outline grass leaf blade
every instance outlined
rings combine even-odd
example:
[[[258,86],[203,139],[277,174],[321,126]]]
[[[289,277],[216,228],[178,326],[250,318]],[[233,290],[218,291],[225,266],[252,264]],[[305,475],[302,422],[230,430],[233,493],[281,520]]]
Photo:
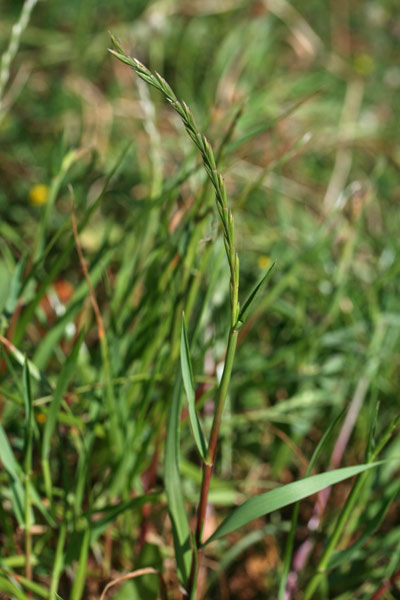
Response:
[[[43,436],[42,451],[42,463],[46,489],[46,494],[50,499],[51,493],[51,479],[48,461],[51,439],[56,423],[57,417],[62,399],[69,383],[74,373],[77,359],[84,335],[84,331],[82,331],[70,354],[67,358],[62,368],[58,379],[56,388],[54,392],[52,401],[47,414],[46,422]]]
[[[229,515],[203,545],[204,546],[215,540],[220,538],[259,517],[264,516],[316,493],[327,487],[359,474],[367,470],[382,464],[380,461],[374,463],[366,464],[338,469],[303,479],[274,490],[256,496],[246,501]]]
[[[253,289],[240,311],[238,319],[239,324],[242,325],[245,321],[247,317],[249,311],[252,304],[259,293],[261,288],[270,274],[272,270],[275,265],[275,262],[271,264],[271,265],[261,279],[256,285]]]
[[[202,459],[205,459],[207,450],[204,436],[196,410],[195,401],[195,394],[193,373],[190,355],[190,352],[184,315],[182,317],[181,342],[180,352],[182,376],[188,402],[189,410],[189,415],[194,438],[199,452]]]
[[[179,376],[174,389],[167,427],[167,434],[165,454],[165,485],[168,501],[168,505],[172,528],[178,573],[181,582],[186,585],[189,578],[191,563],[190,532],[189,525],[184,502],[179,469],[179,442],[180,438],[179,431],[181,399],[181,379]]]

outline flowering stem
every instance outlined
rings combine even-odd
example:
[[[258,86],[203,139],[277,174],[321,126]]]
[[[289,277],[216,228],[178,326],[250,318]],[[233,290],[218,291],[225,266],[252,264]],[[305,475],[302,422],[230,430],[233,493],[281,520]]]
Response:
[[[153,74],[150,70],[139,61],[126,55],[116,38],[111,37],[116,50],[109,50],[118,59],[132,67],[139,77],[160,91],[180,117],[188,134],[200,152],[204,168],[215,190],[216,205],[222,226],[224,237],[224,244],[230,272],[230,325],[224,370],[218,390],[213,423],[206,455],[202,467],[202,480],[199,505],[197,511],[197,519],[191,572],[188,585],[188,592],[191,599],[195,597],[197,576],[202,551],[201,547],[210,483],[216,455],[218,439],[225,402],[229,386],[237,343],[238,331],[242,323],[240,316],[240,308],[238,299],[239,287],[239,260],[235,247],[234,225],[232,213],[228,205],[226,190],[223,178],[217,167],[217,161],[212,148],[206,137],[201,134],[191,111],[184,101],[179,101],[168,83],[157,73]]]

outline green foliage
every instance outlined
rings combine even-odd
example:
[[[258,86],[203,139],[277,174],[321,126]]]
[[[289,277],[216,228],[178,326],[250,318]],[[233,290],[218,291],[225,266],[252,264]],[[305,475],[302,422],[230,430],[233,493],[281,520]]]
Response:
[[[179,587],[203,598],[243,597],[242,590],[256,598],[369,598],[397,573],[399,560],[398,491],[398,364],[400,335],[398,309],[399,241],[397,124],[399,120],[396,3],[371,1],[364,6],[290,2],[201,3],[197,2],[3,2],[0,32],[0,135],[5,152],[0,152],[0,523],[0,594],[15,598],[99,598],[109,580],[133,570],[132,578],[115,587],[116,598],[156,598],[167,582],[170,599],[183,597]],[[87,276],[82,273],[71,223],[71,195]],[[322,514],[317,513],[322,497],[312,495],[335,482]],[[304,541],[314,554],[300,566]],[[115,33],[113,56],[108,55],[109,29]],[[96,300],[105,332],[92,311]]]

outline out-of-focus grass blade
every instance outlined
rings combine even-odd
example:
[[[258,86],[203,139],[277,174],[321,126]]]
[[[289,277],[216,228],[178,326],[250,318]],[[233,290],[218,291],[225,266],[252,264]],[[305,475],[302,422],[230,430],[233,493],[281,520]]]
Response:
[[[204,436],[196,410],[195,401],[195,394],[193,372],[191,362],[189,345],[188,341],[184,315],[182,315],[181,344],[180,348],[181,368],[184,385],[188,402],[190,420],[195,441],[199,452],[202,459],[205,459],[207,450]]]
[[[63,519],[60,527],[58,533],[57,545],[55,554],[53,562],[53,568],[51,578],[50,588],[49,593],[51,599],[57,597],[56,590],[58,589],[59,581],[64,565],[64,549],[67,531],[67,526],[66,519]]]
[[[18,583],[19,583],[30,592],[33,592],[35,598],[39,597],[42,598],[50,598],[49,591],[41,585],[28,579],[24,576],[18,575]],[[33,596],[29,595],[30,599]]]
[[[196,600],[197,594],[197,588],[198,566],[198,554],[195,537],[193,533],[191,537],[193,550],[193,558],[194,564],[192,568],[192,571],[194,574],[193,582],[191,584],[191,590],[189,598],[189,600]]]
[[[366,458],[367,460],[371,457],[376,446],[376,434],[377,422],[380,405],[379,401],[375,401],[372,412],[372,416],[366,451]]]
[[[270,274],[272,270],[275,265],[273,262],[264,275],[261,279],[256,285],[243,305],[240,311],[238,321],[240,325],[244,323],[248,314],[251,305],[257,296],[261,288]]]
[[[70,600],[81,600],[84,588],[86,574],[88,562],[88,558],[90,542],[90,531],[89,524],[87,524],[83,538],[76,574],[71,592]]]
[[[5,577],[0,575],[0,591],[5,592],[10,594],[9,598],[14,598],[17,600],[29,600],[27,595],[18,587],[8,579]]]
[[[386,514],[399,492],[399,485],[390,496],[383,505],[380,506],[375,516],[368,525],[356,542],[346,549],[333,554],[329,562],[329,569],[335,568],[344,562],[349,563],[355,555],[362,547],[379,527],[385,518]]]
[[[13,339],[14,343],[17,345],[22,341],[25,330],[28,325],[33,319],[36,309],[46,292],[48,287],[60,272],[69,256],[75,247],[75,242],[72,236],[63,250],[56,258],[49,271],[41,281],[34,297],[29,303],[21,315],[18,321]],[[98,207],[107,190],[110,183],[132,144],[130,141],[124,148],[105,179],[104,184],[97,198],[86,210],[78,229],[80,234],[88,223],[91,217]],[[30,279],[35,273],[41,262],[44,257],[44,250],[29,274],[25,279],[22,286],[25,287]]]
[[[6,346],[13,358],[22,366],[24,366],[26,360],[28,368],[32,377],[38,381],[43,383],[44,385],[48,385],[45,378],[35,364],[30,360],[25,358],[25,355],[13,344],[7,340]],[[1,341],[4,343],[6,342],[3,340]]]
[[[343,468],[309,477],[263,494],[258,495],[248,500],[231,513],[204,543],[204,547],[213,541],[220,538],[257,518],[271,513],[282,508],[316,493],[323,489],[382,464],[383,461]]]
[[[61,370],[49,409],[47,413],[42,446],[42,465],[45,481],[46,494],[49,499],[51,496],[51,476],[49,464],[49,458],[51,438],[55,427],[56,421],[62,398],[63,398],[68,385],[74,373],[77,359],[84,335],[84,331],[82,331],[70,354],[67,358]]]
[[[299,509],[299,503],[298,501],[294,507],[291,521],[291,525],[285,549],[283,564],[282,574],[279,587],[278,600],[283,600],[285,591],[287,578],[291,563],[293,551],[295,535],[297,529],[297,525]],[[331,423],[323,435],[314,451],[304,477],[308,477],[312,470],[320,454],[331,435],[335,427],[342,417],[347,409],[346,406]]]
[[[10,445],[4,430],[0,423],[0,460],[9,477],[12,502],[14,513],[20,526],[22,527],[24,522],[24,513],[23,509],[25,502],[25,494],[22,482],[22,474],[19,466],[15,459]]]
[[[16,461],[7,437],[0,423],[0,460],[8,474],[10,479],[10,486],[14,511],[16,517],[21,527],[24,521],[23,512],[23,508],[25,500],[25,494],[22,483],[23,479],[23,475],[21,467]],[[39,510],[52,527],[56,526],[56,523],[47,510],[42,501],[33,484],[30,485],[30,492],[33,503]]]
[[[14,313],[22,288],[22,279],[26,264],[26,259],[24,256],[18,263],[13,274],[11,279],[9,291],[4,309],[4,314],[7,319]]]
[[[299,107],[310,99],[321,93],[323,89],[317,89],[294,103],[290,107],[275,118],[268,122],[260,125],[232,142],[229,143],[226,148],[229,153],[235,150],[245,143],[257,136],[268,131],[278,123],[289,116],[299,108]]]
[[[25,473],[26,477],[29,477],[32,464],[32,447],[34,423],[33,416],[33,403],[29,368],[27,359],[25,359],[23,371],[24,394],[25,410],[25,461],[24,459]]]
[[[145,495],[102,509],[102,511],[106,512],[105,516],[92,522],[90,526],[91,532],[91,539],[92,541],[102,534],[112,522],[114,522],[117,517],[128,510],[137,510],[145,504],[158,500],[160,496],[159,492]]]
[[[31,527],[34,522],[33,513],[31,506],[31,492],[32,460],[32,454],[34,421],[33,402],[31,386],[30,373],[27,359],[25,359],[23,374],[24,397],[25,405],[25,437],[24,460],[25,490],[24,522],[26,569],[28,583],[31,579],[32,571],[31,557],[32,559],[32,536]]]
[[[166,491],[168,500],[168,509],[171,520],[178,574],[180,579],[184,586],[187,584],[190,572],[191,562],[190,531],[184,502],[179,469],[179,457],[181,390],[181,378],[178,377],[174,389],[167,427],[167,433],[165,455],[165,474],[164,478]]]

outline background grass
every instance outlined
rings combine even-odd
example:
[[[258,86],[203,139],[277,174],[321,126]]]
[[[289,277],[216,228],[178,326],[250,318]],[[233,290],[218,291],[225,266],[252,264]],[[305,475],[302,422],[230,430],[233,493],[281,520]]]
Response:
[[[272,262],[277,261],[269,282],[240,334],[229,397],[222,425],[218,463],[211,489],[210,533],[232,506],[251,496],[302,477],[323,433],[342,410],[353,406],[354,426],[347,420],[348,440],[338,437],[343,420],[325,447],[316,466],[319,473],[340,458],[340,466],[363,463],[378,400],[377,438],[398,413],[399,297],[399,152],[398,139],[400,71],[398,65],[399,16],[396,2],[291,2],[113,2],[37,2],[11,68],[0,114],[0,296],[2,348],[1,377],[1,589],[8,598],[47,597],[56,590],[65,598],[97,598],[112,577],[148,565],[165,571],[171,597],[179,597],[163,479],[166,423],[179,366],[182,309],[186,315],[199,410],[207,432],[210,428],[213,392],[223,363],[229,319],[229,276],[211,189],[177,117],[158,94],[107,53],[111,29],[129,53],[163,75],[191,109],[216,150],[226,139],[219,162],[235,217],[236,245],[240,260],[242,301]],[[366,480],[341,541],[341,551],[366,534],[351,556],[330,570],[318,592],[320,598],[368,598],[399,569],[399,539],[396,462],[389,462]],[[259,520],[209,548],[199,583],[203,596],[211,598],[276,598],[292,511],[291,507]],[[333,489],[317,533],[307,529],[316,498],[301,503],[294,552],[312,536],[314,549],[298,574],[299,599],[309,582],[352,484],[346,481]],[[199,494],[200,470],[186,410],[181,421],[182,471],[187,512],[192,520]],[[102,338],[77,254],[71,223],[71,184],[81,245],[106,333]],[[152,574],[121,586],[115,598],[156,598],[159,584]],[[23,3],[2,1],[0,52],[4,52]],[[398,440],[392,437],[382,456],[399,455]],[[22,526],[34,522],[30,544]]]

